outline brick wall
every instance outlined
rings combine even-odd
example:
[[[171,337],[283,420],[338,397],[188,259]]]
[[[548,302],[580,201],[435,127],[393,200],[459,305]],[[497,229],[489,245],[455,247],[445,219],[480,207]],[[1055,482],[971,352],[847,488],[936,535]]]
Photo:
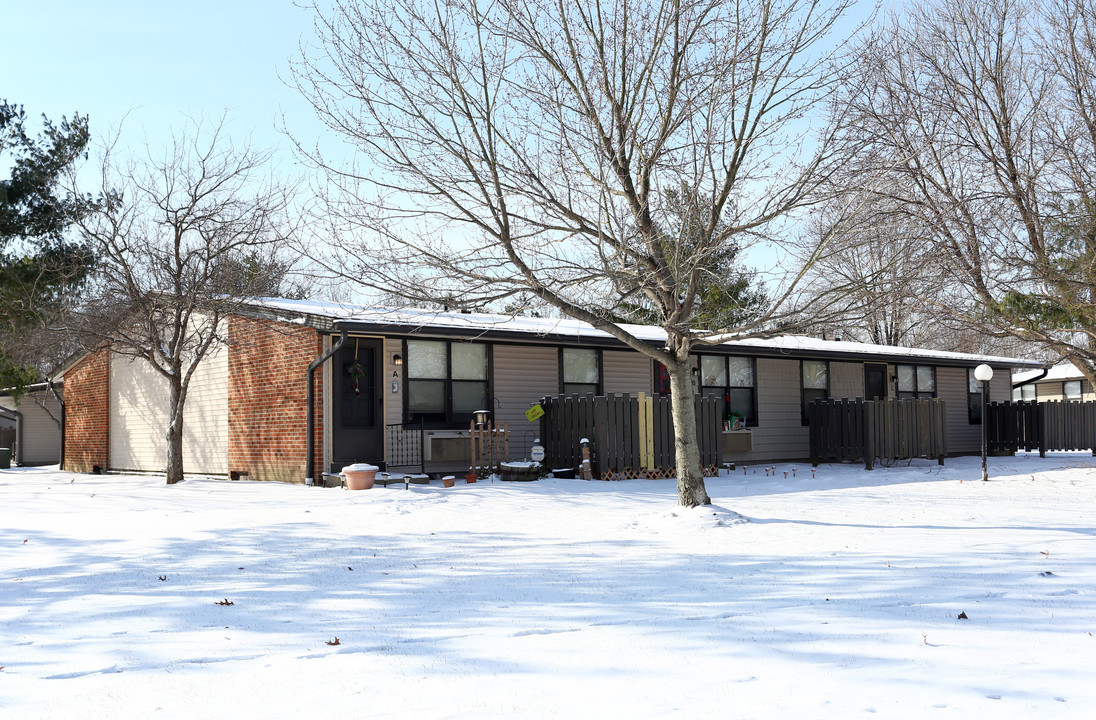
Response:
[[[308,364],[322,353],[322,336],[313,328],[248,318],[234,317],[229,320],[228,438],[228,459],[230,472],[246,472],[251,480],[273,480],[302,483],[306,476],[306,375]],[[315,477],[319,477],[323,454],[322,371],[315,372]]]
[[[110,350],[105,347],[87,355],[65,373],[64,384],[65,414],[65,470],[76,472],[91,472],[96,465],[106,470],[109,460],[109,400]]]

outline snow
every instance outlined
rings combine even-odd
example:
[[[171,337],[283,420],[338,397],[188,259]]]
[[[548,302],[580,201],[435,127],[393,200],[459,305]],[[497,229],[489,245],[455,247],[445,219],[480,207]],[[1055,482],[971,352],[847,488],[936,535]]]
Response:
[[[159,477],[78,475],[51,469],[0,470],[0,718],[200,717],[541,718],[852,718],[1089,717],[1096,699],[1096,524],[1096,461],[1087,453],[990,458],[991,483],[981,483],[977,456],[866,471],[853,465],[778,464],[770,479],[753,467],[706,481],[713,507],[680,509],[673,480],[586,482],[580,480],[387,487],[358,492],[280,484],[192,478],[170,487]]]
[[[1079,369],[1071,363],[1066,362],[1054,366],[1049,369],[1045,377],[1039,378],[1039,380],[1052,381],[1057,380],[1080,379],[1084,377]],[[1042,370],[1032,370],[1014,373],[1013,382],[1016,383],[1023,382],[1029,379],[1034,378],[1042,374]]]
[[[341,470],[342,473],[369,472],[375,472],[381,469],[377,466],[365,463],[355,463],[350,465],[344,466]]]
[[[380,308],[325,301],[272,298],[254,298],[253,305],[271,310],[300,313],[322,317],[338,322],[367,323],[382,325],[412,326],[435,329],[453,329],[526,333],[532,338],[549,335],[568,337],[580,341],[584,339],[609,339],[611,335],[585,322],[570,318],[538,318],[499,314],[450,312],[433,309],[402,308],[398,309]],[[723,346],[745,350],[760,348],[789,352],[812,353],[845,353],[893,356],[898,358],[948,360],[967,362],[982,362],[1011,367],[1039,367],[1042,363],[1014,358],[844,341],[824,340],[808,336],[790,335],[768,338],[735,338],[732,334],[718,338]],[[665,330],[656,326],[620,324],[621,328],[640,340],[663,343],[667,338]]]

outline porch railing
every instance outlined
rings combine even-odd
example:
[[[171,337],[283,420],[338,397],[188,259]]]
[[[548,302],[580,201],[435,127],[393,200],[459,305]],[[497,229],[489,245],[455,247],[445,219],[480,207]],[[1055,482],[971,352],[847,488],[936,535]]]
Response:
[[[418,466],[420,474],[425,474],[424,443],[424,428],[421,420],[414,423],[400,423],[385,425],[386,467],[411,467]]]

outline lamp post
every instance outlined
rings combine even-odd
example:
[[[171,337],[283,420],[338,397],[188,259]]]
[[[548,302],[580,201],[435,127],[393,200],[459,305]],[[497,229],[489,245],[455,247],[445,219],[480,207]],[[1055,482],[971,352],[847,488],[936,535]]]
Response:
[[[980,364],[974,370],[975,379],[982,383],[982,415],[981,419],[982,431],[982,481],[988,481],[987,460],[988,430],[988,405],[989,383],[993,375],[993,370],[988,364]]]

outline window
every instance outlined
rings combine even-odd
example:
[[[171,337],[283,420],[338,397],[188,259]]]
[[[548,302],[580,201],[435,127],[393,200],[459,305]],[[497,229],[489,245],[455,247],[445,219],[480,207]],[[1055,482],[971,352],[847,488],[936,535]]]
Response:
[[[1067,400],[1081,400],[1082,396],[1082,384],[1080,380],[1074,380],[1072,381],[1065,381],[1063,384],[1063,397]]]
[[[599,350],[575,348],[562,348],[560,352],[561,374],[561,392],[566,395],[575,394],[601,394],[601,354]]]
[[[1033,384],[1024,385],[1019,387],[1013,388],[1013,401],[1036,401],[1036,385],[1032,383]]]
[[[912,365],[896,365],[897,385],[897,395],[899,399],[914,398],[931,398],[936,396],[936,389],[935,368],[930,366]]]
[[[486,344],[425,340],[407,340],[405,353],[407,378],[406,389],[407,414],[408,421],[421,420],[428,423],[456,424],[470,421],[475,410],[489,409],[488,384],[488,348]]]
[[[974,368],[968,368],[967,372],[968,378],[968,420],[970,424],[981,424],[982,420],[982,383],[975,378],[974,372]]]
[[[801,365],[802,420],[803,425],[808,424],[807,417],[807,408],[810,403],[816,400],[826,400],[829,396],[829,369],[827,361],[802,360]]]
[[[701,355],[699,359],[699,365],[701,384],[701,394],[705,396],[718,396],[724,399],[724,420],[732,420],[732,416],[737,416],[745,426],[757,426],[757,420],[754,359],[745,357]]]
[[[654,372],[654,390],[656,395],[663,396],[669,396],[671,392],[670,380],[668,371],[663,363],[654,360],[655,371]]]

